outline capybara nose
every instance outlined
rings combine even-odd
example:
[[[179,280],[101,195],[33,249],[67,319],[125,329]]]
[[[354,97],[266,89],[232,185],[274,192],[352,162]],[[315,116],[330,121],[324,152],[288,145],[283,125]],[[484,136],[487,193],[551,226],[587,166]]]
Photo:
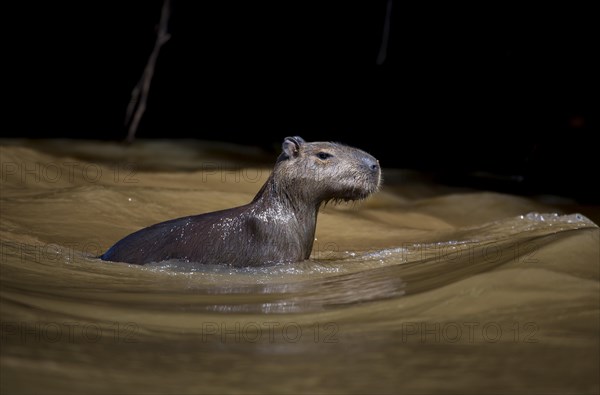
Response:
[[[380,166],[378,160],[373,157],[369,155],[362,158],[363,163],[367,166],[368,169],[374,173],[378,171]]]

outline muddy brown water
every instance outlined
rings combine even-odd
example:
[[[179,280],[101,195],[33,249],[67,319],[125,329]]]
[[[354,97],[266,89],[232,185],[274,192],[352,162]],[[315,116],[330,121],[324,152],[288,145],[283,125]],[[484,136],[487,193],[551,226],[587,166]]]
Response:
[[[132,148],[110,143],[51,140],[34,142],[5,140],[0,148],[2,172],[0,286],[1,337],[0,364],[2,393],[136,393],[515,393],[599,393],[600,259],[598,226],[577,211],[569,212],[529,199],[504,194],[451,189],[412,180],[403,172],[384,168],[385,186],[376,196],[357,204],[326,206],[320,213],[313,256],[306,262],[265,267],[235,269],[217,265],[198,268],[184,262],[165,262],[144,266],[102,262],[95,257],[126,234],[159,221],[245,204],[251,199],[268,175],[273,157],[235,145],[196,142],[138,141]]]

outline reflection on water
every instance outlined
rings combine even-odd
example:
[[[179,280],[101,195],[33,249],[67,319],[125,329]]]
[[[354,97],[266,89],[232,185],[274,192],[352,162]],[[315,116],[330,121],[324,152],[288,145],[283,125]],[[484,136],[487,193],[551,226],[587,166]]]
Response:
[[[320,214],[314,252],[309,261],[257,268],[197,267],[185,262],[171,261],[142,266],[102,262],[95,257],[127,233],[159,221],[247,203],[269,174],[261,155],[238,147],[141,142],[130,151],[112,144],[37,142],[35,150],[13,141],[0,149],[2,164],[0,292],[2,393],[296,393],[301,392],[408,393],[597,393],[599,389],[599,229],[592,221],[577,213],[557,214],[558,209],[513,196],[488,193],[444,190],[432,185],[388,181],[382,192],[360,205],[327,206]],[[232,159],[244,157],[242,167]]]

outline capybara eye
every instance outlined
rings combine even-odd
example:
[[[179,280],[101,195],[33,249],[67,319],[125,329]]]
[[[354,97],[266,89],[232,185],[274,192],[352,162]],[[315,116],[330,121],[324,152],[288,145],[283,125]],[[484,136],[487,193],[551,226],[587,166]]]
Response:
[[[333,156],[333,155],[326,152],[318,152],[316,155],[319,159],[324,160],[325,160]]]

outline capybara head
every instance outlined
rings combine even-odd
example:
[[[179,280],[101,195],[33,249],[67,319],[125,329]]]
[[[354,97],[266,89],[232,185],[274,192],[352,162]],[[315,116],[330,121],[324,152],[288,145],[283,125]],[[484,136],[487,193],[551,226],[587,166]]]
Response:
[[[341,200],[346,201],[363,199],[378,190],[381,182],[381,170],[378,161],[371,155],[361,150],[341,144],[329,142],[307,142],[298,136],[284,138],[282,146],[283,151],[279,157],[273,171],[273,178],[278,192],[286,194],[295,201],[299,197],[309,203],[317,203],[332,200]]]

